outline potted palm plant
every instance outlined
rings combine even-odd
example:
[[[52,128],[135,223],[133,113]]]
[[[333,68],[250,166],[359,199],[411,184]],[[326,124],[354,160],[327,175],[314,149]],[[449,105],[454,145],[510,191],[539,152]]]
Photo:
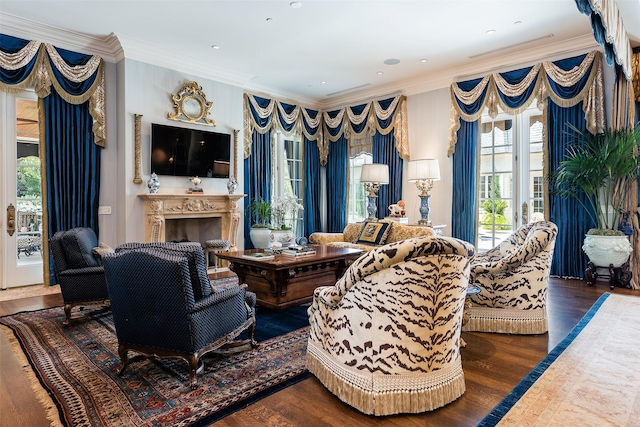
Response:
[[[619,267],[626,262],[631,252],[631,245],[625,234],[616,229],[621,217],[623,203],[628,197],[629,183],[637,179],[640,174],[640,158],[637,151],[640,140],[640,126],[633,130],[624,129],[618,130],[607,129],[603,132],[595,135],[570,126],[575,133],[579,143],[569,149],[566,159],[560,163],[552,177],[556,193],[563,196],[576,198],[586,210],[596,224],[596,228],[590,229],[584,239],[583,249],[592,264],[599,267]],[[585,205],[580,195],[582,191],[588,200]]]
[[[253,223],[250,232],[250,238],[255,248],[265,248],[269,247],[271,229],[270,231],[269,221],[272,213],[271,203],[265,200],[261,197],[252,200],[248,207],[249,213]]]

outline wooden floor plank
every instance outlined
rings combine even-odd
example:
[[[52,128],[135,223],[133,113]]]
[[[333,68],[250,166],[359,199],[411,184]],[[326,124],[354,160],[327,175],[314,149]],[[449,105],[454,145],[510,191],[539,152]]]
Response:
[[[461,349],[467,390],[462,397],[448,405],[432,412],[419,414],[406,414],[384,417],[367,416],[353,409],[328,392],[316,378],[312,377],[265,398],[213,424],[217,427],[288,426],[296,427],[335,426],[362,427],[368,426],[413,427],[443,426],[458,427],[475,426],[553,347],[559,343],[588,310],[601,294],[610,290],[604,282],[592,287],[586,286],[583,281],[552,279],[549,288],[549,333],[536,336],[522,336],[498,334],[462,333],[468,347]],[[41,427],[50,425],[40,404],[35,397],[6,338],[3,334],[0,338],[0,427],[17,426]],[[63,304],[59,294],[17,300],[0,302],[0,315],[44,308]],[[640,295],[640,291],[616,288],[611,293]]]

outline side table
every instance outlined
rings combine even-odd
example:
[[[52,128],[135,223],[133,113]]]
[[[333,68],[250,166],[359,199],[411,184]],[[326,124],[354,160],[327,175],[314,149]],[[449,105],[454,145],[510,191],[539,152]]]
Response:
[[[481,292],[481,288],[477,285],[473,284],[469,284],[467,288],[462,321],[462,327],[468,322],[469,318],[467,309],[468,309],[473,305],[469,297],[469,296],[477,294]],[[460,337],[460,347],[466,347],[466,343],[462,337]]]

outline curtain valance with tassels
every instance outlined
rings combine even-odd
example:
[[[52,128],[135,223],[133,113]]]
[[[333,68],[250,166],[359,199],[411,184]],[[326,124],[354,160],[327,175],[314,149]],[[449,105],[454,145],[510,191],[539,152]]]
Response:
[[[320,124],[321,116],[319,111],[298,106],[271,99],[264,98],[248,93],[244,93],[244,159],[248,158],[252,151],[252,135],[255,130],[262,135],[272,130],[277,130],[288,136],[297,133],[303,134],[308,140],[316,141],[319,149],[323,145],[321,128]]]
[[[624,75],[627,81],[632,81],[632,48],[621,16],[615,0],[574,0],[580,12],[590,17],[594,38],[604,48],[606,61],[611,66],[617,63],[621,68]]]
[[[325,166],[329,147],[327,143],[336,141],[343,136],[348,139],[354,136],[362,136],[367,135],[372,136],[377,132],[385,136],[393,131],[395,138],[397,151],[402,159],[409,160],[409,151],[406,98],[403,94],[395,97],[340,109],[323,113],[323,118],[326,137],[321,150],[321,163]]]
[[[95,144],[104,147],[106,142],[105,135],[105,92],[104,67],[102,57],[81,54],[54,47],[49,44],[39,42],[34,40],[30,41],[6,35],[0,33],[0,90],[7,92],[16,92],[29,88],[35,88],[36,95],[41,98],[47,97],[50,93],[52,84],[57,93],[68,103],[76,105],[90,101],[89,110],[94,121],[93,126]]]
[[[448,153],[449,157],[454,153],[457,140],[457,132],[460,127],[460,118],[468,122],[479,120],[486,106],[491,117],[497,116],[499,107],[508,114],[515,115],[525,110],[535,99],[542,111],[548,98],[561,107],[572,107],[582,101],[588,130],[593,133],[600,133],[604,128],[603,81],[600,52],[594,51],[577,58],[580,62],[569,70],[558,65],[559,61],[543,63],[530,67],[505,73],[492,74],[480,79],[451,84],[451,93],[452,105],[450,113],[449,146]],[[582,88],[574,97],[572,92],[576,86]]]

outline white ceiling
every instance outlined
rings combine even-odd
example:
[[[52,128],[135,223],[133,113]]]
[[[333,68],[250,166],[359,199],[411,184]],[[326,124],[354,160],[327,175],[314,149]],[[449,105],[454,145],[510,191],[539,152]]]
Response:
[[[112,61],[126,57],[167,67],[322,107],[350,100],[402,91],[408,94],[449,85],[452,80],[526,63],[544,56],[556,56],[595,46],[588,17],[579,13],[574,0],[424,0],[366,1],[300,0],[302,7],[292,8],[289,0],[258,1],[174,0],[170,1],[132,0],[0,0],[0,31],[24,38],[46,40],[58,46],[86,53],[97,53]],[[617,0],[633,46],[640,45],[640,0]],[[388,59],[400,60],[396,65],[383,64]],[[495,34],[487,35],[487,30],[495,30]]]

